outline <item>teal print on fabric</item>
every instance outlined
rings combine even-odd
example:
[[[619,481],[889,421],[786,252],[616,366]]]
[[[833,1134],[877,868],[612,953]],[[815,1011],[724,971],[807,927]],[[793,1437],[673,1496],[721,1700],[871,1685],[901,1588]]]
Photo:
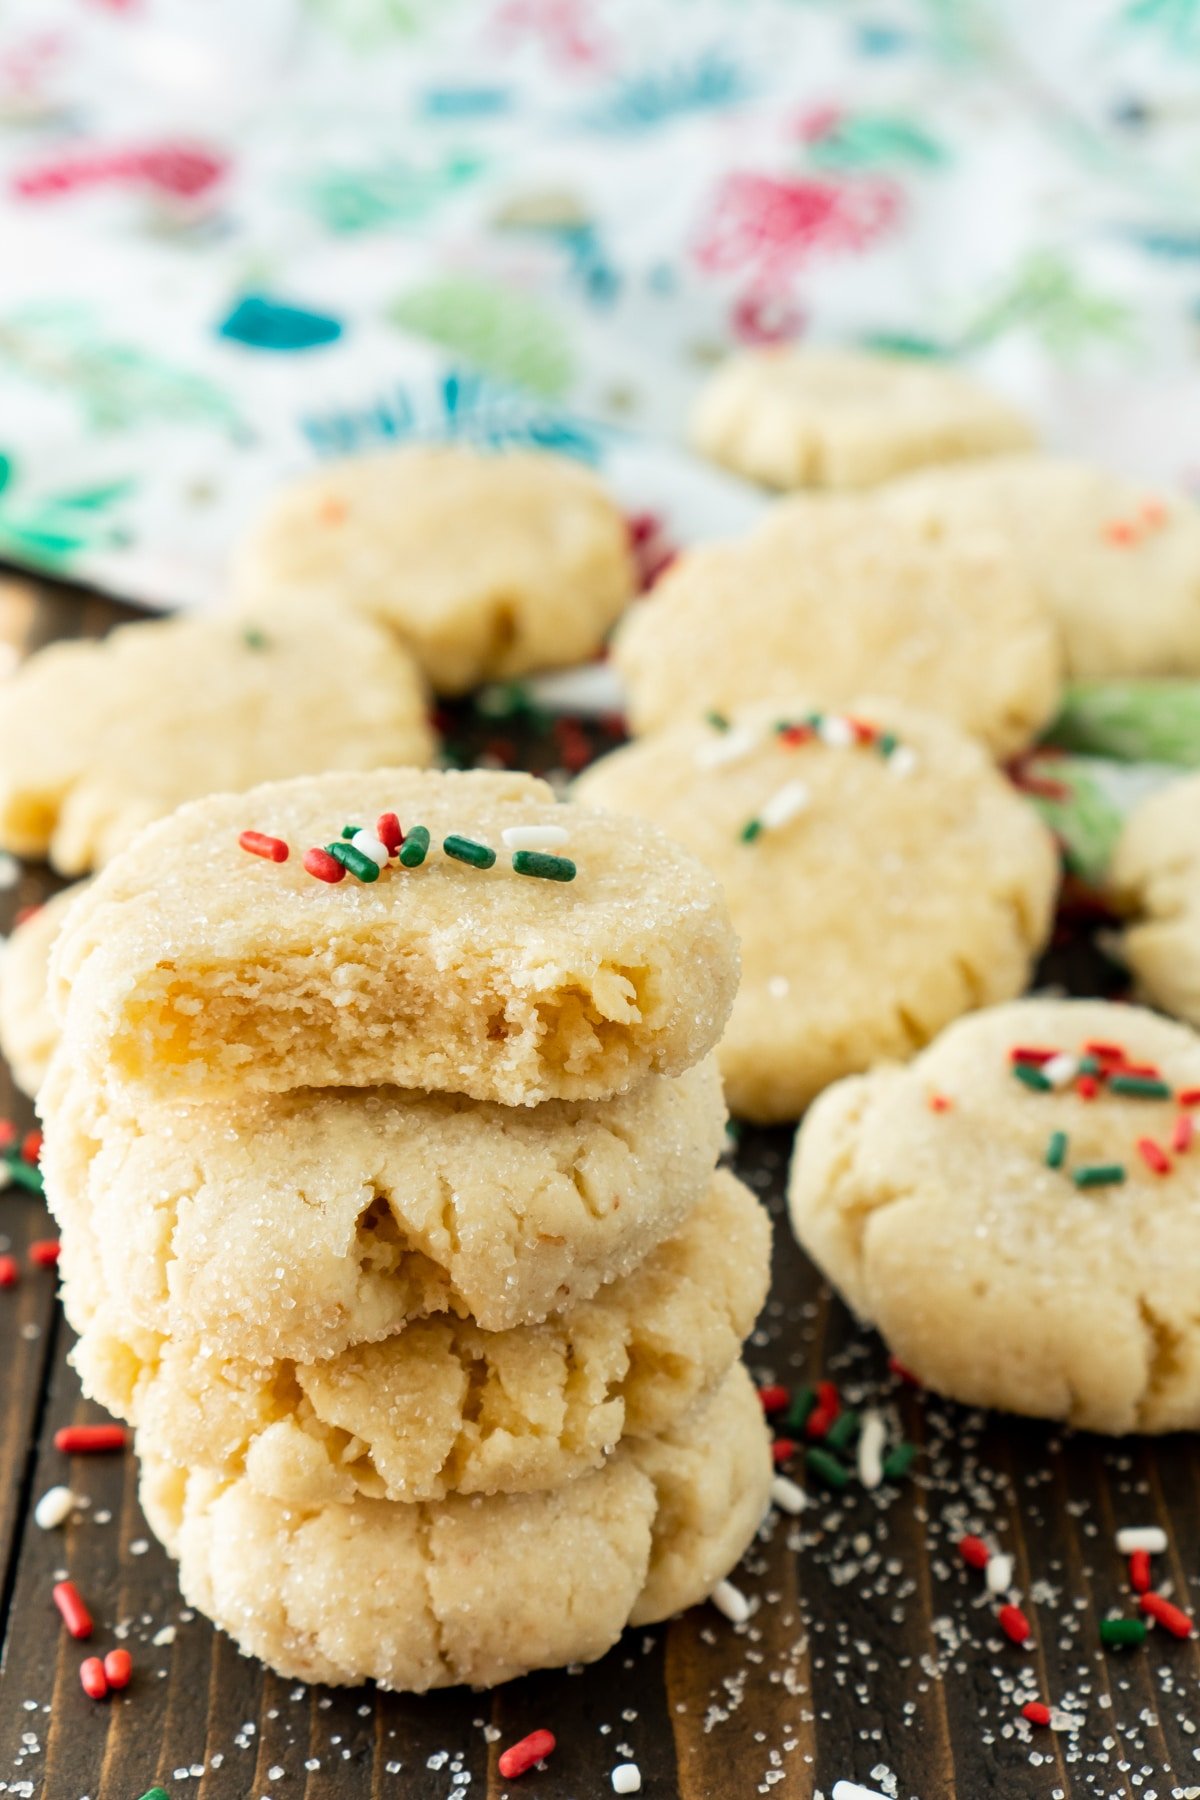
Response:
[[[251,294],[241,298],[217,328],[218,335],[252,348],[278,352],[290,353],[328,345],[342,336],[342,325],[336,318],[265,297]]]
[[[381,45],[397,37],[412,38],[420,35],[442,14],[451,10],[452,0],[301,0],[302,7],[324,26],[354,48],[367,49]]]
[[[573,361],[565,328],[549,309],[526,296],[471,279],[447,277],[415,288],[400,297],[389,310],[389,317],[398,325],[463,356],[486,371],[549,398],[558,398],[569,388],[573,373]]]
[[[420,109],[428,118],[455,119],[493,117],[510,109],[513,97],[505,88],[463,86],[428,89],[421,98]]]
[[[317,454],[324,457],[345,456],[408,441],[464,441],[491,448],[516,445],[552,450],[595,466],[602,459],[605,432],[565,412],[539,405],[530,395],[490,380],[476,371],[451,369],[437,382],[421,389],[398,384],[361,408],[301,417],[300,428]]]
[[[128,538],[108,516],[109,510],[132,491],[134,483],[124,480],[22,501],[16,476],[16,464],[13,458],[0,452],[0,558],[57,571],[64,569],[79,553],[119,547]]]
[[[1158,34],[1169,51],[1191,57],[1200,54],[1200,0],[1133,0],[1123,11],[1122,22],[1127,26]]]
[[[718,50],[707,50],[694,61],[634,75],[622,81],[598,107],[584,116],[584,123],[598,130],[630,133],[652,128],[686,114],[717,110],[737,104],[748,97],[754,89],[748,77],[738,65]]]
[[[375,166],[332,168],[312,176],[303,187],[303,198],[327,229],[337,234],[351,234],[422,220],[439,207],[451,195],[477,178],[485,166],[485,158],[473,152],[458,150],[429,166],[397,161]]]
[[[948,159],[941,145],[921,125],[900,115],[843,113],[831,108],[825,116],[814,114],[810,130],[805,130],[807,162],[818,168],[831,170],[902,167],[933,168],[944,165]]]

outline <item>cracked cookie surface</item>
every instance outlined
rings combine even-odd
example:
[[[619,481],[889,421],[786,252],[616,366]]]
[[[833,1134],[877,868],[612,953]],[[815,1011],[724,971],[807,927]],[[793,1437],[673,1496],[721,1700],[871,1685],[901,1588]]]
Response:
[[[628,1624],[650,1624],[704,1598],[742,1555],[763,1517],[772,1473],[768,1433],[752,1382],[739,1364],[714,1393],[663,1436],[625,1444],[603,1467],[547,1493],[460,1497],[418,1505],[367,1499],[308,1508],[284,1506],[222,1470],[182,1470],[161,1457],[148,1431],[139,1434],[142,1502],[151,1527],[178,1559],[184,1595],[246,1650],[289,1678],[337,1683],[373,1680],[386,1687],[419,1691],[456,1684],[493,1685],[529,1670],[597,1659]]]
[[[1140,803],[1127,820],[1112,859],[1106,885],[1127,922],[1123,933],[1121,954],[1135,978],[1142,995],[1164,1010],[1200,1027],[1200,775],[1172,781]]]
[[[741,942],[743,977],[718,1057],[733,1113],[764,1122],[794,1119],[822,1086],[880,1060],[913,1055],[957,1014],[1019,993],[1050,928],[1059,865],[1050,834],[978,746],[947,723],[888,702],[862,700],[845,715],[815,714],[804,701],[759,703],[731,712],[724,732],[704,720],[682,723],[621,749],[587,770],[575,789],[587,802],[650,817],[719,874]],[[777,802],[789,814],[778,826],[767,823]]]
[[[143,1431],[169,1459],[185,1467],[214,1462],[246,1477],[258,1491],[299,1506],[364,1496],[418,1502],[456,1493],[521,1492],[552,1488],[599,1465],[622,1437],[648,1437],[666,1431],[729,1371],[767,1295],[771,1228],[765,1211],[744,1184],[722,1171],[676,1233],[628,1275],[540,1324],[489,1334],[468,1320],[440,1318],[415,1322],[380,1342],[353,1347],[323,1361],[257,1363],[203,1355],[194,1340],[164,1337],[133,1327],[120,1294],[105,1296],[72,1354],[87,1394]],[[80,1271],[94,1303],[96,1283],[92,1268]],[[74,1274],[68,1270],[66,1304],[72,1313]]]
[[[1049,1418],[1103,1433],[1159,1432],[1200,1427],[1200,1148],[1175,1149],[1181,1095],[1200,1097],[1200,1039],[1190,1030],[1139,1008],[1097,1001],[1030,999],[962,1019],[906,1068],[887,1068],[839,1083],[819,1099],[799,1130],[788,1199],[796,1236],[861,1318],[877,1326],[893,1351],[923,1384],[964,1402]],[[1027,1060],[1020,1076],[1013,1051],[1061,1054],[1065,1062]],[[1089,1073],[1089,1046],[1121,1047],[1125,1061],[1092,1050]]]

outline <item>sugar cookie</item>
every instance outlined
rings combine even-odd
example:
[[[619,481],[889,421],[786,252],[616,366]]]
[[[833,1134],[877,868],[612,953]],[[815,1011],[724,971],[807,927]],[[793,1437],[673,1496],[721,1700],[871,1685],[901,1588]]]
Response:
[[[763,1122],[794,1118],[823,1085],[884,1058],[910,1056],[961,1012],[1018,994],[1051,927],[1058,861],[1050,834],[975,743],[946,722],[886,702],[862,701],[848,714],[822,714],[805,705],[762,702],[736,710],[720,728],[703,720],[678,724],[597,762],[576,784],[580,799],[650,817],[720,875],[742,946],[743,979],[718,1056],[733,1112]]]
[[[776,488],[863,488],[917,466],[1023,448],[1033,441],[1029,424],[1013,409],[956,369],[908,358],[861,351],[786,346],[749,349],[729,358],[710,379],[693,414],[691,438],[700,452],[750,478]]]
[[[1200,1037],[1142,1009],[1096,1001],[1027,1000],[962,1019],[913,1063],[842,1082],[821,1097],[800,1129],[790,1182],[790,1211],[798,1238],[864,1321],[872,1322],[922,1383],[961,1400],[1116,1433],[1196,1429],[1200,1422],[1200,1147],[1176,1148],[1190,1133],[1181,1096],[1200,1098]]]
[[[221,1472],[183,1471],[161,1458],[146,1433],[140,1435],[143,1507],[153,1530],[179,1558],[184,1597],[233,1636],[241,1648],[290,1678],[339,1684],[371,1679],[385,1687],[420,1691],[453,1684],[493,1685],[532,1669],[595,1660],[613,1644],[627,1623],[649,1624],[704,1598],[747,1549],[766,1507],[771,1474],[769,1445],[760,1405],[745,1370],[738,1366],[713,1395],[663,1438],[628,1443],[601,1468],[549,1493],[461,1497],[420,1505],[363,1499],[315,1508],[288,1508]]]
[[[1029,454],[923,473],[883,490],[880,498],[897,514],[943,532],[948,543],[982,529],[1001,534],[1032,580],[1040,602],[1061,630],[1069,673],[1082,677],[1200,674],[1200,508],[1182,495],[1166,493],[1086,464],[1048,455]]]
[[[1164,1010],[1200,1026],[1200,774],[1173,781],[1141,802],[1127,821],[1112,860],[1107,882],[1118,908],[1129,917],[1122,940],[1122,954],[1145,997]]]
[[[636,589],[625,520],[592,473],[568,458],[530,451],[488,453],[459,445],[400,449],[326,467],[282,492],[243,545],[234,566],[238,604],[262,611],[313,597],[338,618],[348,610],[366,614],[392,627],[413,652],[438,692],[457,694],[479,683],[588,659]]]
[[[718,885],[695,861],[652,828],[558,804],[546,784],[524,774],[383,772],[300,780],[198,802],[157,825],[102,875],[72,913],[52,964],[73,1056],[112,1076],[181,1097],[386,1082],[526,1106],[552,1098],[601,1098],[628,1087],[649,1072],[679,1073],[711,1049],[728,1015],[737,976],[736,944]],[[337,839],[344,823],[371,825],[387,810],[430,835],[420,867],[401,866],[410,844],[380,872],[330,885],[307,871],[305,849]],[[568,839],[556,866],[578,871],[571,880],[539,879],[518,872],[529,853],[505,849],[504,830],[548,826]],[[288,861],[274,862],[238,847],[247,826],[288,845]],[[459,859],[466,853],[495,865],[481,868]]]
[[[941,538],[920,524],[893,516],[872,499],[800,497],[779,503],[747,538],[688,551],[626,619],[617,637],[613,655],[626,687],[631,728],[640,733],[711,707],[724,712],[746,700],[804,692],[828,707],[843,706],[865,690],[945,715],[1005,757],[1024,747],[1056,712],[1060,700],[1061,652],[1056,633],[1014,551],[983,532]]]
[[[39,1089],[58,1039],[58,1027],[49,998],[49,957],[65,915],[84,885],[78,883],[64,889],[38,907],[27,919],[15,926],[5,946],[0,967],[0,1049],[8,1063],[16,1086],[32,1097]]]

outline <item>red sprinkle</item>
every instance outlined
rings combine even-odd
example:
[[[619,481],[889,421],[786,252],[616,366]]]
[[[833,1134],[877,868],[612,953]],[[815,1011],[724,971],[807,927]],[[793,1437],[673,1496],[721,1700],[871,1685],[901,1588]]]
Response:
[[[822,1439],[841,1412],[840,1397],[834,1382],[823,1380],[816,1385],[817,1401],[806,1422],[805,1428],[806,1436],[812,1439]]]
[[[120,1450],[126,1446],[128,1434],[124,1426],[116,1424],[100,1424],[96,1425],[79,1425],[60,1428],[55,1434],[54,1445],[57,1450],[69,1454],[87,1454]]]
[[[1032,1701],[1022,1706],[1022,1716],[1033,1725],[1045,1727],[1050,1724],[1052,1715],[1050,1707],[1040,1701]]]
[[[933,1093],[928,1098],[928,1106],[931,1111],[939,1114],[947,1112],[953,1108],[953,1099],[941,1093]]]
[[[309,874],[320,880],[331,884],[342,881],[346,873],[345,867],[321,847],[313,847],[304,853],[302,865]]]
[[[1147,1167],[1156,1174],[1163,1175],[1170,1173],[1172,1166],[1169,1158],[1155,1141],[1147,1137],[1137,1139],[1136,1147]]]
[[[1164,1597],[1154,1593],[1143,1593],[1139,1601],[1141,1610],[1178,1638],[1189,1638],[1192,1633],[1192,1621],[1188,1615]]]
[[[813,727],[798,723],[785,726],[778,734],[780,742],[784,745],[790,747],[796,747],[811,740],[816,735]]]
[[[1019,1645],[1024,1645],[1031,1637],[1031,1629],[1028,1621],[1021,1609],[1012,1603],[1007,1603],[998,1610],[997,1619],[1001,1627],[1010,1640]]]
[[[254,855],[279,863],[288,861],[289,851],[288,845],[281,839],[253,830],[246,829],[240,833],[238,841],[241,848]]]
[[[777,1466],[790,1462],[798,1450],[794,1440],[787,1438],[779,1438],[773,1441],[772,1450],[773,1463]]]
[[[1161,1079],[1161,1072],[1157,1065],[1149,1064],[1136,1064],[1124,1061],[1119,1066],[1112,1069],[1108,1073],[1150,1079]]]
[[[1151,1585],[1151,1562],[1149,1552],[1145,1550],[1136,1550],[1131,1553],[1128,1560],[1129,1580],[1133,1591],[1139,1594],[1147,1594]]]
[[[1133,544],[1136,540],[1137,534],[1135,526],[1125,520],[1114,520],[1103,527],[1103,536],[1111,544],[1118,546],[1127,546]]]
[[[1178,1091],[1176,1098],[1180,1106],[1186,1108],[1200,1105],[1200,1088],[1191,1088]]]
[[[103,1664],[103,1671],[110,1688],[119,1690],[128,1686],[132,1673],[132,1659],[130,1654],[125,1648],[116,1648],[106,1654]]]
[[[1086,1075],[1079,1077],[1076,1086],[1076,1091],[1079,1096],[1086,1101],[1092,1100],[1097,1096],[1099,1086],[1097,1078],[1092,1075]]]
[[[1093,1055],[1102,1060],[1123,1062],[1126,1056],[1126,1052],[1123,1046],[1110,1041],[1100,1040],[1087,1040],[1084,1045],[1085,1054]]]
[[[1191,1114],[1182,1114],[1176,1121],[1172,1135],[1172,1149],[1179,1153],[1187,1151],[1191,1146],[1194,1134],[1194,1122]]]
[[[1152,528],[1158,527],[1165,523],[1167,511],[1163,502],[1156,499],[1149,499],[1143,502],[1141,509],[1141,518],[1146,525]]]
[[[522,1775],[540,1761],[552,1754],[556,1746],[555,1735],[548,1730],[540,1729],[534,1731],[499,1755],[498,1762],[498,1771],[502,1778],[511,1779]]]
[[[968,1534],[959,1539],[958,1547],[960,1555],[969,1567],[981,1571],[985,1569],[990,1559],[990,1552],[985,1542],[977,1536]]]
[[[28,1254],[31,1265],[41,1269],[52,1269],[58,1264],[61,1246],[58,1239],[35,1240],[29,1245]]]
[[[54,1602],[70,1635],[77,1640],[87,1639],[93,1631],[93,1622],[87,1607],[73,1582],[67,1580],[56,1583],[52,1590]]]
[[[0,1148],[6,1148],[14,1142],[17,1136],[17,1130],[12,1121],[3,1118],[0,1122]]]
[[[869,744],[875,741],[879,734],[877,728],[872,724],[851,715],[845,715],[847,723],[851,728],[859,744]]]
[[[780,1411],[788,1405],[790,1397],[789,1388],[779,1384],[771,1384],[758,1389],[758,1396],[764,1411],[769,1414]]]
[[[41,904],[33,904],[19,908],[14,915],[13,924],[15,928],[27,923],[44,909]]]
[[[1010,1061],[1014,1063],[1027,1063],[1040,1066],[1050,1061],[1059,1053],[1056,1049],[1025,1046],[1015,1046],[1010,1051]]]
[[[35,1128],[27,1133],[22,1141],[20,1152],[22,1159],[31,1164],[36,1164],[40,1156],[43,1140],[43,1135],[41,1131]]]
[[[84,1660],[80,1666],[79,1675],[84,1692],[93,1700],[102,1700],[108,1695],[109,1684],[105,1671],[105,1665],[99,1657],[93,1656]]]
[[[20,1271],[16,1259],[9,1254],[0,1255],[0,1289],[15,1287],[19,1281]]]
[[[902,1363],[898,1357],[891,1355],[888,1359],[888,1368],[891,1373],[909,1385],[920,1388],[921,1384],[917,1376]]]
[[[395,855],[405,840],[397,815],[393,812],[383,812],[376,821],[376,836],[389,852],[389,856]]]

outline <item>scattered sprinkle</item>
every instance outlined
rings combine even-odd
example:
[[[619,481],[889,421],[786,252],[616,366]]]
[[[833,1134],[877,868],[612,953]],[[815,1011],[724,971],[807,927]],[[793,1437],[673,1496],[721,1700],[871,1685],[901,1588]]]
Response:
[[[631,1794],[640,1792],[642,1787],[641,1773],[639,1767],[632,1763],[623,1763],[615,1766],[612,1772],[611,1779],[614,1792],[621,1795]]]
[[[1139,1606],[1141,1611],[1177,1638],[1189,1638],[1192,1634],[1192,1621],[1184,1611],[1159,1594],[1148,1592],[1139,1597]]]
[[[1047,1167],[1054,1169],[1060,1169],[1065,1161],[1068,1145],[1068,1138],[1066,1132],[1061,1130],[1055,1130],[1050,1136],[1044,1158]]]
[[[103,1662],[103,1669],[109,1688],[116,1690],[121,1690],[128,1686],[132,1675],[132,1659],[130,1654],[125,1648],[115,1648],[107,1653]]]
[[[1144,1549],[1137,1549],[1130,1553],[1128,1561],[1130,1586],[1135,1593],[1142,1594],[1147,1593],[1151,1586],[1151,1560],[1149,1552]]]
[[[56,1431],[53,1442],[56,1450],[68,1454],[96,1454],[124,1449],[128,1440],[126,1427],[113,1423],[93,1425],[75,1425],[63,1427]]]
[[[1107,1185],[1116,1185],[1124,1182],[1126,1178],[1126,1170],[1123,1165],[1115,1163],[1106,1164],[1084,1164],[1072,1171],[1072,1180],[1077,1187],[1084,1189]]]
[[[54,1603],[71,1637],[78,1640],[86,1639],[92,1635],[93,1622],[87,1607],[75,1584],[68,1579],[55,1584],[52,1590]]]
[[[794,780],[786,783],[772,794],[763,804],[758,815],[763,830],[780,829],[808,807],[811,796],[808,788],[802,781]]]
[[[372,883],[377,880],[380,872],[380,866],[374,858],[358,849],[350,842],[343,840],[330,843],[325,847],[329,855],[343,866],[362,883]]]
[[[239,834],[238,843],[243,850],[251,854],[281,864],[289,859],[289,846],[282,840],[255,830],[247,829]]]
[[[1166,1099],[1171,1098],[1171,1088],[1167,1083],[1157,1078],[1124,1072],[1117,1072],[1110,1075],[1108,1084],[1111,1092],[1128,1097]]]
[[[398,853],[398,859],[401,865],[407,868],[417,867],[424,863],[430,846],[430,834],[428,829],[420,824],[410,828]]]
[[[832,1800],[888,1800],[888,1797],[873,1789],[869,1789],[856,1783],[845,1780],[840,1780],[834,1784],[832,1791]]]
[[[988,1594],[998,1596],[1008,1593],[1013,1586],[1014,1558],[1006,1553],[993,1553],[989,1558],[985,1571],[985,1583]]]
[[[960,1538],[958,1548],[960,1556],[965,1563],[973,1569],[981,1571],[987,1567],[991,1554],[986,1543],[978,1536],[967,1534]]]
[[[746,1595],[731,1582],[726,1579],[717,1583],[710,1595],[711,1602],[733,1625],[744,1623],[750,1618],[750,1603]]]
[[[1169,1546],[1166,1530],[1158,1526],[1123,1527],[1117,1531],[1115,1540],[1117,1552],[1126,1557],[1140,1550],[1154,1556],[1164,1554]]]
[[[847,1486],[850,1478],[849,1473],[840,1460],[832,1453],[818,1446],[811,1446],[806,1453],[806,1465],[811,1472],[828,1485],[839,1490]]]
[[[1099,1633],[1102,1645],[1109,1648],[1136,1646],[1143,1644],[1147,1635],[1147,1628],[1143,1620],[1132,1618],[1111,1618],[1100,1621]]]
[[[553,851],[568,843],[569,834],[565,827],[549,824],[532,824],[504,828],[501,834],[505,847],[512,851]]]
[[[313,847],[306,851],[302,860],[302,865],[307,873],[326,883],[337,883],[344,879],[346,871],[342,864],[336,860],[325,850],[319,847]]]
[[[76,1496],[70,1488],[64,1485],[57,1485],[50,1488],[40,1497],[34,1509],[34,1521],[42,1530],[51,1530],[62,1526],[75,1508]]]
[[[28,1251],[29,1260],[32,1266],[43,1270],[55,1268],[60,1260],[61,1246],[57,1238],[31,1241]]]
[[[758,1389],[758,1397],[764,1412],[770,1414],[781,1411],[788,1406],[790,1398],[789,1389],[779,1384],[770,1384]]]
[[[1039,1727],[1046,1727],[1050,1725],[1052,1716],[1050,1707],[1040,1701],[1032,1701],[1025,1704],[1022,1708],[1022,1716],[1030,1723]]]
[[[883,1469],[884,1478],[888,1481],[900,1481],[908,1474],[917,1455],[917,1446],[910,1442],[901,1442],[893,1447],[884,1458]]]
[[[1023,1611],[1016,1604],[1008,1603],[998,1609],[997,1620],[1005,1634],[1014,1644],[1023,1645],[1031,1638],[1031,1627]]]
[[[859,1480],[865,1489],[874,1490],[881,1485],[883,1478],[883,1455],[886,1443],[886,1425],[881,1413],[869,1409],[863,1415],[857,1450]]]
[[[545,1729],[537,1729],[501,1753],[498,1759],[498,1771],[503,1779],[512,1779],[518,1777],[552,1754],[556,1747],[556,1740],[553,1733]]]
[[[85,1659],[80,1666],[79,1675],[81,1685],[88,1697],[94,1700],[105,1699],[109,1690],[109,1684],[105,1672],[104,1664],[99,1657],[93,1656]]]
[[[772,1481],[770,1492],[771,1501],[778,1508],[791,1516],[797,1516],[804,1511],[808,1503],[807,1495],[801,1486],[785,1475],[776,1474]]]
[[[731,764],[751,754],[763,742],[763,733],[743,727],[733,729],[725,728],[717,737],[703,741],[695,750],[694,760],[697,767],[708,770]]]
[[[20,1269],[16,1259],[10,1254],[1,1254],[0,1259],[0,1289],[12,1288],[20,1281]]]
[[[357,831],[350,840],[351,846],[363,855],[372,859],[380,869],[386,866],[390,858],[390,852],[387,846],[373,831],[364,828]]]
[[[576,864],[570,859],[531,850],[519,850],[513,855],[512,865],[516,874],[559,882],[569,882],[575,879],[577,872]]]

